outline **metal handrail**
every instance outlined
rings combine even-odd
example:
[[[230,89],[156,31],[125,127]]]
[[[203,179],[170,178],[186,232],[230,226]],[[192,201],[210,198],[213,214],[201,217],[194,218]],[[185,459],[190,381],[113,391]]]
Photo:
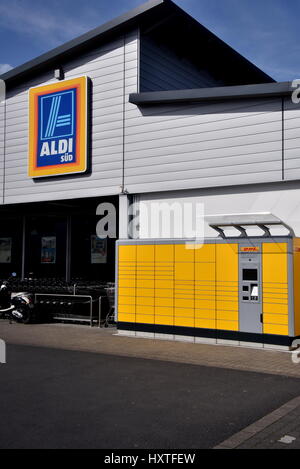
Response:
[[[100,296],[98,300],[98,327],[101,328],[101,322],[102,306],[102,296]]]
[[[92,296],[88,295],[78,295],[60,294],[36,293],[34,296],[36,302],[36,297],[41,296],[48,297],[46,296],[59,297],[68,297],[75,298],[73,297],[80,298],[85,298],[90,300],[90,327],[93,327],[93,300]]]

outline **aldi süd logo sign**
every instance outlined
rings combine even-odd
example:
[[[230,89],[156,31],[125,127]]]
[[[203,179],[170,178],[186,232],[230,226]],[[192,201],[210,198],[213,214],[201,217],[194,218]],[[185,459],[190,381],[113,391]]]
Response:
[[[88,90],[88,78],[84,76],[78,78],[56,82],[52,84],[37,87],[29,89],[29,177],[43,177],[63,175],[73,173],[81,173],[87,171],[87,112]]]

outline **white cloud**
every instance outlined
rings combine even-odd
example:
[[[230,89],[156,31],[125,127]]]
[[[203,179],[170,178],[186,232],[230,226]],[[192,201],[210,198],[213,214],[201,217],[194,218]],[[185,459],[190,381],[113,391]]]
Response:
[[[51,47],[59,44],[73,37],[75,37],[85,32],[89,27],[80,16],[70,17],[65,17],[61,22],[54,8],[54,12],[40,4],[38,8],[30,6],[26,1],[21,3],[16,0],[11,0],[10,2],[0,3],[0,26],[11,31],[22,34],[27,34],[33,37],[38,41],[42,41]]]
[[[0,64],[0,75],[4,74],[5,73],[13,68],[10,64]]]

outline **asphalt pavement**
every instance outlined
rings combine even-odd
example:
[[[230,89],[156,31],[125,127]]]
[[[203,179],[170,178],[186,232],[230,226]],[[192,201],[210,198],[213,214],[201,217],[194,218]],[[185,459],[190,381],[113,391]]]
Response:
[[[0,387],[1,391],[0,408],[1,421],[0,430],[0,448],[56,448],[153,449],[212,448],[236,433],[300,394],[300,382],[298,378],[229,369],[95,353],[9,344],[7,350],[7,364],[0,364]]]

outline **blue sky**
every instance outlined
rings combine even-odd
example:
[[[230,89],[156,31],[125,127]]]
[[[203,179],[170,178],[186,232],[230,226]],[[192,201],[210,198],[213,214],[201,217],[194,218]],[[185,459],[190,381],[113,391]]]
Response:
[[[300,2],[295,0],[175,0],[176,3],[222,39],[277,80],[282,81],[300,78],[300,42],[298,38],[300,10]],[[39,0],[0,0],[0,74],[10,68],[21,64],[85,32],[143,3],[143,0],[53,0],[46,2]]]

